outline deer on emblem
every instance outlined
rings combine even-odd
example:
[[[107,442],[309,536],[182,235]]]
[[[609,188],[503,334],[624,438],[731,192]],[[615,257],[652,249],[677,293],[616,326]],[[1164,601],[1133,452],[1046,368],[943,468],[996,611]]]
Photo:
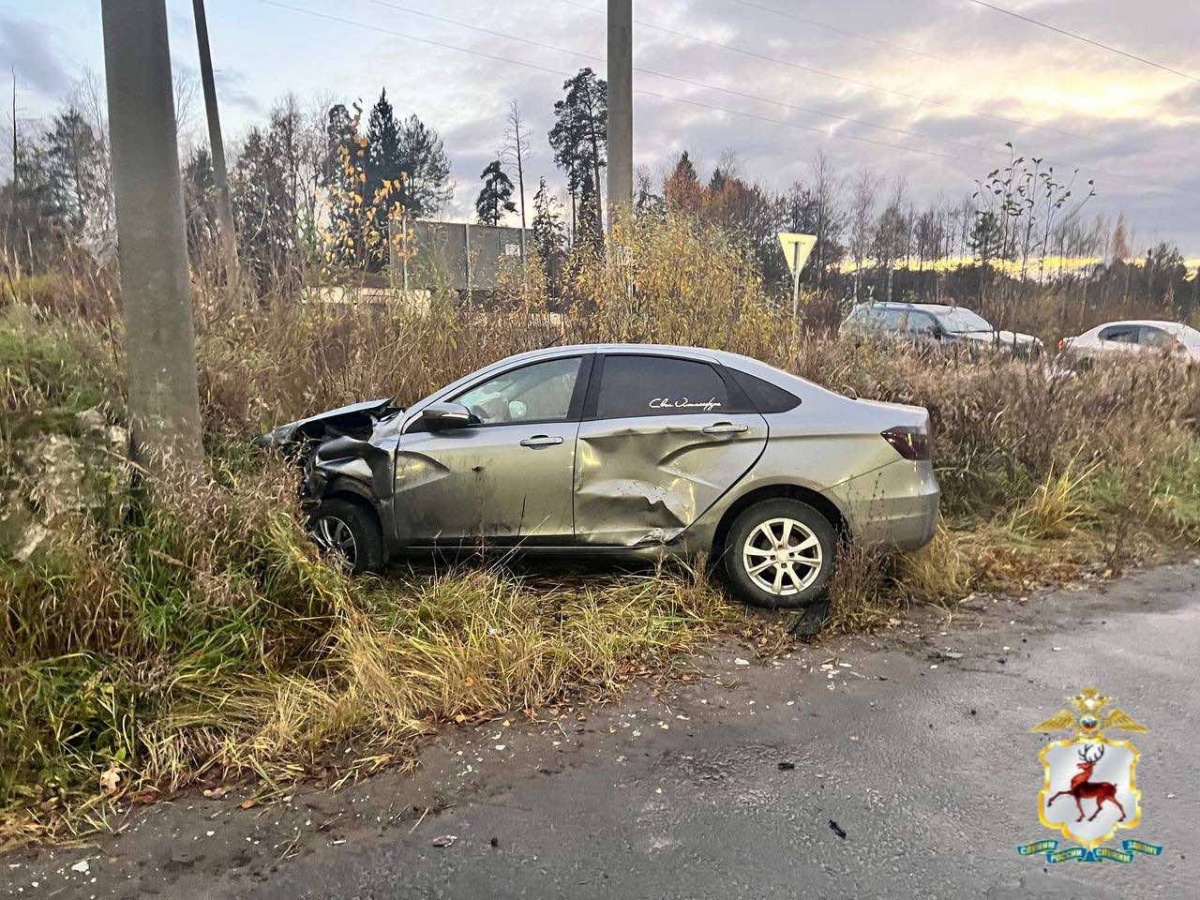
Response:
[[[1116,797],[1117,790],[1116,785],[1110,782],[1095,782],[1089,781],[1095,767],[1104,755],[1104,746],[1099,747],[1094,759],[1090,753],[1093,745],[1085,744],[1079,755],[1081,761],[1077,765],[1079,772],[1072,777],[1069,789],[1057,792],[1047,802],[1048,809],[1056,799],[1064,795],[1069,795],[1074,797],[1079,813],[1078,821],[1083,821],[1084,815],[1082,800],[1086,798],[1096,800],[1096,809],[1087,821],[1093,821],[1099,814],[1105,802],[1111,802],[1117,806],[1121,813],[1120,821],[1124,821],[1126,817],[1125,810]]]

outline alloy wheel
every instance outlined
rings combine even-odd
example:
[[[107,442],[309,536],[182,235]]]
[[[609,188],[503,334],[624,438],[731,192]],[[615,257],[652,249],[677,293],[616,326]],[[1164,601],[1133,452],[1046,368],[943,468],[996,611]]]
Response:
[[[312,527],[312,536],[322,554],[340,561],[345,568],[353,569],[357,561],[357,545],[353,532],[348,524],[336,516],[326,515],[314,520]]]
[[[742,562],[745,572],[758,587],[774,596],[789,596],[803,591],[815,582],[821,572],[824,560],[821,544],[815,533],[804,523],[793,518],[781,517],[764,521],[751,531],[742,548]]]

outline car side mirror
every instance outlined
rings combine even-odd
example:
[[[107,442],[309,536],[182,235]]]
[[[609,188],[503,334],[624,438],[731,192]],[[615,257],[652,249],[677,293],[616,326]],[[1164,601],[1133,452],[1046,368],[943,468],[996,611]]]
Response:
[[[940,340],[943,335],[943,329],[936,323],[930,324],[932,325],[927,326],[925,330],[927,335],[935,339]]]
[[[431,431],[446,430],[465,427],[477,421],[475,417],[465,405],[452,402],[433,402],[422,411],[422,420]]]

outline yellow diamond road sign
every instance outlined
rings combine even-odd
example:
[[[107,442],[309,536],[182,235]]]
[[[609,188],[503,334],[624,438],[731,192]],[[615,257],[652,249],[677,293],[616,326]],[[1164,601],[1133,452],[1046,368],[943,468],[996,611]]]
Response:
[[[794,276],[803,269],[809,258],[817,240],[816,236],[812,235],[793,233],[779,233],[779,237],[789,268]]]

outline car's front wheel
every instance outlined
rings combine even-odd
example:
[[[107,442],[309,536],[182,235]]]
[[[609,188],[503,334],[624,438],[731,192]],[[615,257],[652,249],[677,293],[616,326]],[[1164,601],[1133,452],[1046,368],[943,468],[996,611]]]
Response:
[[[379,571],[384,565],[382,536],[374,518],[362,505],[340,499],[327,499],[319,505],[310,518],[310,533],[323,556],[347,570],[355,573]]]
[[[753,605],[771,608],[797,608],[816,602],[825,595],[834,568],[838,537],[834,527],[821,512],[798,500],[780,498],[756,503],[741,513],[733,524],[724,548],[724,565],[732,589],[742,600]]]

